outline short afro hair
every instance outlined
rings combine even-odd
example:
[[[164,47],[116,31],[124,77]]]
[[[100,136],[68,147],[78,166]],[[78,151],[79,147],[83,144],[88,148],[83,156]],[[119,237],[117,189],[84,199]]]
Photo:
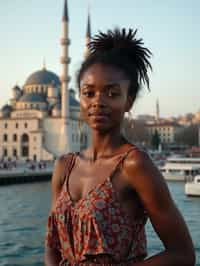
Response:
[[[99,31],[99,33],[92,38],[88,45],[89,52],[88,56],[82,64],[78,72],[77,77],[77,84],[80,89],[80,81],[83,74],[91,65],[98,63],[107,65],[115,67],[123,72],[130,80],[130,85],[128,93],[134,100],[142,86],[142,85],[146,85],[149,90],[149,80],[148,69],[153,70],[149,60],[152,54],[151,51],[143,46],[143,39],[136,39],[137,30],[130,29],[126,30],[125,28],[120,29],[116,28],[113,30],[109,30],[105,33]]]

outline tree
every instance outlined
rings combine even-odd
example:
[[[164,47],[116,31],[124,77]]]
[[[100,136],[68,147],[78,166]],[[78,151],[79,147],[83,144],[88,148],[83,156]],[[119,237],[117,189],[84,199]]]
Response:
[[[152,138],[151,143],[154,149],[158,149],[159,145],[161,142],[160,137],[156,129],[155,132],[152,136]]]

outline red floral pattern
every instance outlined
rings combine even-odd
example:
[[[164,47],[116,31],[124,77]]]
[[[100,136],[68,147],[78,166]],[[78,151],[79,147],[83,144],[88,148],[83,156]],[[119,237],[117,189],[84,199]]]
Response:
[[[146,239],[144,226],[146,222],[147,218],[145,213],[140,219],[134,220],[122,209],[120,202],[112,185],[110,176],[105,181],[94,188],[88,195],[77,202],[73,203],[67,190],[67,178],[56,204],[55,211],[51,212],[48,219],[46,239],[46,246],[60,250],[63,258],[59,266],[70,265],[129,265],[128,260],[131,264],[139,258],[146,256]]]

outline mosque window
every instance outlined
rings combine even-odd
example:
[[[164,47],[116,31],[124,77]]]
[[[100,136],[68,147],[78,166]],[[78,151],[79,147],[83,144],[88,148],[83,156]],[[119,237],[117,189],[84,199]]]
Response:
[[[15,149],[13,149],[13,156],[17,157],[17,150]]]
[[[13,136],[13,141],[17,141],[17,135],[15,133]]]
[[[4,126],[6,129],[8,126],[8,124],[6,122]]]
[[[25,143],[29,142],[29,136],[27,134],[23,134],[21,138],[21,140],[24,144]]]
[[[29,147],[23,146],[22,149],[22,156],[24,157],[28,157],[29,155]]]
[[[16,126],[17,129],[18,127],[18,123],[17,122],[15,126]]]
[[[28,157],[29,155],[29,136],[27,134],[23,134],[21,138],[21,153],[23,157]]]
[[[8,153],[6,148],[4,148],[3,152],[3,156],[6,157],[7,157]]]
[[[8,140],[8,136],[9,135],[5,134],[3,136],[3,141],[7,142]]]
[[[27,122],[26,124],[25,122],[24,127],[27,128],[28,126]]]

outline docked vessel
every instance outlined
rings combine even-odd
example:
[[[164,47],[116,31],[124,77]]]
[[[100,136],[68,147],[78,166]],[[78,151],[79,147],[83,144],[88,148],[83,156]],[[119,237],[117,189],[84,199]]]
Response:
[[[168,158],[167,159],[165,165],[159,168],[163,175],[166,180],[175,181],[193,181],[194,177],[199,174],[200,174],[200,158],[177,157],[170,157]]]
[[[195,176],[195,177],[193,182],[187,182],[185,185],[185,194],[188,196],[200,196],[200,175],[199,175]]]

